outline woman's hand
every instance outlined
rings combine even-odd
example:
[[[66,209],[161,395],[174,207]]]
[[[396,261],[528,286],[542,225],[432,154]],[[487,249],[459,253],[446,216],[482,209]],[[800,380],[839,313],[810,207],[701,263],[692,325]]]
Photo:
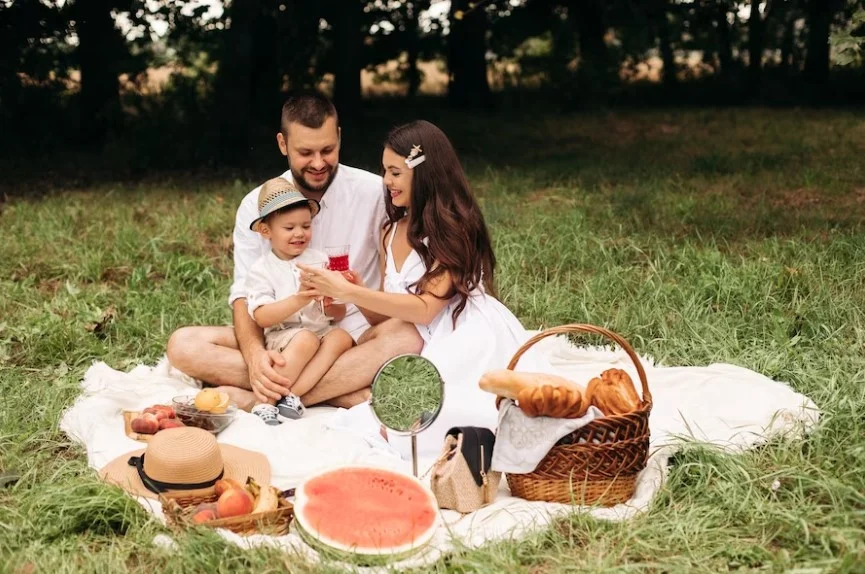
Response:
[[[297,264],[298,269],[302,270],[301,279],[301,283],[304,290],[297,294],[310,297],[326,296],[336,299],[345,299],[351,286],[355,282],[347,280],[342,272],[335,271],[307,266],[302,264]]]

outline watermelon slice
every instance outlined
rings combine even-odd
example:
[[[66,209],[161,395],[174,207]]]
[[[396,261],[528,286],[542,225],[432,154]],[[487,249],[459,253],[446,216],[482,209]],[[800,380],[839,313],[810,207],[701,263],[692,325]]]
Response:
[[[434,494],[415,477],[380,468],[348,466],[329,470],[307,478],[297,489],[294,505],[295,524],[300,535],[309,544],[324,554],[337,559],[368,564],[379,564],[408,557],[422,549],[433,536],[438,522],[438,506]]]

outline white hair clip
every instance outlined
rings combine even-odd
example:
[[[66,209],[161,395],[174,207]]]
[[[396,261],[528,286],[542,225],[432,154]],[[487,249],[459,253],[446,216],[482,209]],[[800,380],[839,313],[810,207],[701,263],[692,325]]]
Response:
[[[411,150],[409,154],[405,160],[405,164],[411,169],[419,165],[425,161],[425,155],[423,155],[422,149],[420,145],[414,145]]]

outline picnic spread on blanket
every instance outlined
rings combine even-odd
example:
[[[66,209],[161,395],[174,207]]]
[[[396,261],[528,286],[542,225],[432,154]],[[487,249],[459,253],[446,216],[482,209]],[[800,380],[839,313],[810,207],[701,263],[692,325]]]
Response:
[[[273,546],[314,559],[322,556],[361,565],[422,566],[459,547],[476,547],[492,541],[521,538],[571,511],[587,512],[599,518],[621,520],[646,510],[665,480],[669,457],[691,441],[736,453],[774,437],[806,434],[817,422],[819,412],[810,399],[754,371],[723,363],[701,367],[665,367],[638,355],[623,336],[594,325],[567,325],[530,334],[502,369],[488,370],[468,383],[456,380],[445,364],[419,355],[405,355],[389,360],[376,374],[370,401],[349,409],[312,407],[303,418],[275,427],[240,409],[222,392],[201,386],[173,369],[167,361],[121,374],[101,362],[90,367],[82,382],[82,395],[63,417],[60,428],[87,448],[89,465],[105,480],[124,488],[173,529],[213,527],[226,539],[244,547]],[[580,333],[599,335],[617,347],[577,347],[568,336]]]

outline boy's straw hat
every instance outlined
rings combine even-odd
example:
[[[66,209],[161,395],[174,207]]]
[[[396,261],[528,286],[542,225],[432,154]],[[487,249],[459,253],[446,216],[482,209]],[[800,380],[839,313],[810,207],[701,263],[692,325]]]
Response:
[[[300,203],[307,203],[312,213],[312,217],[316,216],[320,210],[319,204],[316,200],[308,199],[290,182],[284,178],[280,177],[271,179],[264,183],[259,191],[258,204],[259,217],[250,224],[250,229],[258,232],[258,225],[266,216],[284,207]]]
[[[160,492],[177,491],[192,494],[196,491],[209,489],[221,478],[231,478],[244,485],[250,475],[261,485],[270,485],[271,472],[269,462],[263,454],[233,446],[218,443],[212,433],[196,427],[182,427],[161,430],[149,441],[147,449],[137,450],[121,456],[106,465],[99,474],[103,480],[116,484],[134,495],[157,499]]]

